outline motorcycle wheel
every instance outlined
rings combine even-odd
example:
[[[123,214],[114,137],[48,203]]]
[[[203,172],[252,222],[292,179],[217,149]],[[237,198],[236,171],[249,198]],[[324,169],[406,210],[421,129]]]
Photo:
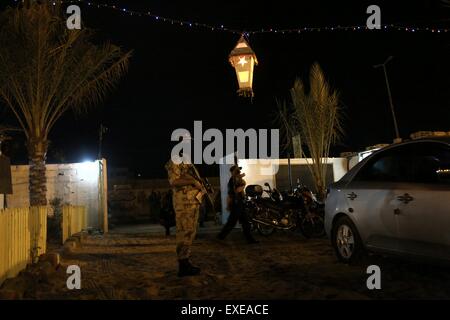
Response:
[[[307,215],[302,219],[300,227],[301,229],[302,234],[307,238],[319,238],[325,236],[324,222],[323,218],[318,215],[312,214],[314,215]]]
[[[268,226],[260,224],[256,224],[256,227],[259,233],[263,236],[267,237],[274,233],[275,232],[275,228]]]

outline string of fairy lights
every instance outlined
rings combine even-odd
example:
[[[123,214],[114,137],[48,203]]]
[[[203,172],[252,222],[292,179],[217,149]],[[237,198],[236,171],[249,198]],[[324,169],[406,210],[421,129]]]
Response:
[[[359,25],[343,26],[339,25],[331,26],[309,27],[308,26],[302,27],[284,29],[274,28],[265,28],[249,30],[241,30],[229,27],[222,24],[218,25],[214,25],[193,21],[170,18],[156,14],[151,11],[138,11],[125,8],[124,6],[93,2],[88,0],[64,0],[54,1],[50,0],[55,6],[56,3],[67,4],[83,4],[89,7],[101,9],[108,9],[116,11],[126,15],[140,17],[148,17],[155,21],[188,28],[194,28],[207,30],[211,31],[226,32],[248,36],[258,34],[265,34],[269,33],[276,34],[298,34],[310,32],[322,32],[345,31],[386,31],[390,30],[414,33],[419,32],[446,33],[450,30],[448,28],[415,26],[409,25],[408,26],[397,24],[382,24],[380,29],[370,29],[365,25]],[[21,0],[15,0],[16,3]]]
[[[354,31],[382,31],[394,30],[414,33],[416,32],[447,33],[449,28],[429,27],[407,26],[395,24],[389,24],[381,25],[379,29],[371,29],[367,25],[345,26],[306,27],[287,29],[280,29],[274,28],[247,30],[240,30],[222,25],[212,25],[195,21],[190,21],[165,17],[156,14],[150,11],[138,11],[129,9],[119,5],[115,5],[93,2],[89,0],[48,0],[50,4],[57,5],[62,4],[73,5],[82,4],[93,8],[114,10],[129,16],[146,17],[155,21],[190,28],[205,29],[211,31],[226,32],[240,35],[240,39],[229,55],[229,61],[235,70],[239,86],[237,93],[241,96],[253,98],[253,71],[255,66],[259,64],[255,53],[250,46],[248,40],[250,35],[271,33],[272,34],[297,34],[313,32]],[[25,0],[13,0],[16,2],[24,2]],[[26,0],[30,1],[36,0]]]

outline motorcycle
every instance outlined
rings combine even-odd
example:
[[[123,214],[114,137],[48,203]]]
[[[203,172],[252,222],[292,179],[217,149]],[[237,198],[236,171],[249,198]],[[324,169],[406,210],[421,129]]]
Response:
[[[302,197],[304,201],[306,209],[306,213],[303,217],[302,228],[303,232],[314,237],[321,237],[325,236],[324,221],[324,210],[325,206],[324,202],[320,202],[316,197],[312,191],[305,185],[301,184],[299,179],[297,179],[297,184],[292,193],[297,197]]]
[[[298,230],[307,238],[324,236],[324,232],[323,216],[319,214],[320,207],[319,203],[315,200],[314,195],[306,187],[299,184],[292,193],[281,193],[275,188],[271,188],[269,184],[265,182],[264,186],[268,189],[264,189],[259,185],[248,185],[245,190],[246,195],[245,206],[248,218],[258,232],[264,236],[268,236],[277,230],[288,230],[293,231]]]

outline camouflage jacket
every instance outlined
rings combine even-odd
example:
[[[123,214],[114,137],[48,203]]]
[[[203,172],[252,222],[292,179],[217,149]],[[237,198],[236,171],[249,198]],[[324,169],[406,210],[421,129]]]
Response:
[[[193,186],[175,187],[173,186],[173,182],[178,179],[184,176],[190,176],[192,164],[188,164],[182,163],[177,165],[171,160],[169,160],[165,167],[168,173],[168,179],[173,191],[174,199],[175,202],[181,202],[187,204],[201,204],[202,192]]]

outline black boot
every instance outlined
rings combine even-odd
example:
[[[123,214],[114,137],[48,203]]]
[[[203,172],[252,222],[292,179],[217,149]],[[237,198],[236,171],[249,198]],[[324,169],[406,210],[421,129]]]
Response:
[[[199,274],[200,272],[200,268],[194,266],[190,263],[189,259],[183,259],[179,260],[179,268],[178,277],[190,276],[194,276]]]

